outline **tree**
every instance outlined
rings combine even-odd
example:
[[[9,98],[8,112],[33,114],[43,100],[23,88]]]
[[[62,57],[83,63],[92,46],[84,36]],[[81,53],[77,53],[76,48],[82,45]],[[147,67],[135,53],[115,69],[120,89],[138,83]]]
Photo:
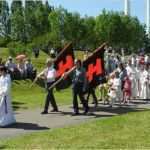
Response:
[[[0,36],[5,37],[3,38],[8,38],[10,34],[10,19],[9,8],[8,4],[6,0],[2,0],[4,1],[0,1]]]
[[[25,25],[24,14],[24,9],[22,5],[22,1],[20,0],[17,1],[13,0],[11,6],[11,36],[12,40],[19,41],[26,43]]]
[[[36,35],[36,30],[35,23],[36,25],[35,10],[35,1],[30,1],[26,0],[25,3],[25,12],[24,10],[25,14],[24,16],[25,18],[25,28],[27,40],[27,42],[31,42],[32,40]]]
[[[81,47],[81,43],[83,36],[84,31],[85,33],[83,21],[80,16],[80,14],[76,13],[70,13],[66,11],[66,14],[64,16],[64,37],[66,41],[71,41],[73,44],[75,48],[77,48]]]
[[[126,16],[122,16],[121,18],[124,25],[124,41],[123,39],[124,47],[126,47],[134,50],[134,52],[137,52],[137,49],[141,47],[143,47],[145,32],[144,26],[140,24],[139,20],[137,18],[133,17]]]
[[[81,45],[83,45],[83,49],[84,48],[88,50],[88,49],[92,50],[90,49],[95,49],[96,47],[96,40],[97,42],[96,38],[95,25],[96,25],[95,18],[93,17],[89,17],[85,16],[84,20],[83,18],[84,29],[84,33],[82,37],[82,40]]]
[[[50,10],[47,10],[47,6],[46,8],[43,3],[41,2],[43,1],[36,1],[35,4],[35,13],[34,11],[35,15],[36,23],[37,34],[41,35],[42,34],[48,31],[49,30],[49,26],[48,17],[49,13],[48,11]]]
[[[49,31],[50,31],[50,28],[48,18],[50,11],[51,13],[51,8],[48,3],[47,1],[45,4],[45,5],[41,2],[43,1],[30,1],[26,0],[25,3],[25,21],[26,31],[28,42],[31,42],[35,37],[40,36],[43,34],[44,34]]]
[[[95,25],[96,34],[98,41],[98,43],[107,42],[114,47],[118,49],[122,47],[133,50],[135,50],[143,45],[143,38],[145,30],[143,26],[144,25],[141,25],[138,19],[134,17],[129,16],[125,16],[121,13],[111,12],[106,12],[104,9],[103,13],[96,18],[96,27]]]
[[[61,8],[59,8],[53,11],[49,14],[49,22],[51,31],[50,32],[50,36],[52,43],[52,45],[54,48],[61,47],[61,43],[63,38],[65,38],[62,36],[64,36],[63,32],[64,22],[64,16],[62,15],[63,13],[61,12],[65,11]]]

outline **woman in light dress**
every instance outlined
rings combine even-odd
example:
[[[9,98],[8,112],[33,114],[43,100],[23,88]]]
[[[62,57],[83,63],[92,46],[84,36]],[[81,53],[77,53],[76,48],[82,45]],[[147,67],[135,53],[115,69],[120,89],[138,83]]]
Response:
[[[138,78],[135,66],[134,62],[131,62],[135,60],[129,60],[128,63],[127,68],[126,66],[127,74],[128,76],[131,81],[131,98],[135,99],[137,96],[137,92],[138,94],[137,88],[136,88],[138,84],[137,83]]]
[[[7,70],[6,67],[2,66],[0,66],[0,127],[4,127],[12,124],[16,122],[13,112],[11,102],[10,92],[11,82],[10,76],[11,75],[7,74]]]
[[[150,97],[150,90],[149,83],[150,77],[149,70],[149,66],[150,65],[146,64],[144,70],[141,74],[141,78],[140,79],[141,83],[141,87],[140,98],[145,99],[149,99]]]

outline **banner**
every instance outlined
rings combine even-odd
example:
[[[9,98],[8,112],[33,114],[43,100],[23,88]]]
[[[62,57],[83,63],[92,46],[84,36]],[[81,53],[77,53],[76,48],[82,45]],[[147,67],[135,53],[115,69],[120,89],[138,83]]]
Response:
[[[57,76],[56,80],[57,80],[66,72],[71,69],[74,65],[74,55],[72,43],[70,43],[66,45],[60,52],[56,58],[54,62],[54,66],[56,70],[56,78]],[[67,88],[71,83],[71,79],[72,78],[68,77],[66,79],[61,81],[56,87],[57,90]]]
[[[105,76],[104,60],[104,53],[106,44],[104,42],[104,44],[95,50],[92,55],[87,58],[83,63],[83,66],[86,70],[86,76],[90,85],[90,86],[95,87],[100,84],[105,82],[106,81]]]

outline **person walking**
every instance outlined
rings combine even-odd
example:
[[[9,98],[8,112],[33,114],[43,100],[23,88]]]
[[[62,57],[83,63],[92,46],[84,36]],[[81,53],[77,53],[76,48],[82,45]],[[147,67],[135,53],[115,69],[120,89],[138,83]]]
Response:
[[[51,104],[53,108],[54,109],[50,112],[58,112],[58,109],[55,99],[53,92],[53,88],[51,89],[48,88],[55,82],[56,76],[56,71],[53,64],[53,60],[51,59],[47,59],[46,64],[47,64],[47,68],[37,77],[44,79],[46,83],[47,91],[48,91],[45,101],[44,111],[40,113],[42,114],[46,114],[48,113],[49,103],[51,103]]]
[[[89,109],[88,104],[84,97],[84,92],[86,89],[87,82],[85,70],[82,66],[82,64],[81,60],[76,60],[76,63],[75,61],[76,68],[73,73],[72,87],[73,95],[73,101],[74,115],[78,115],[79,114],[79,110],[77,96],[79,96],[80,100],[83,105],[84,109],[84,114],[88,114],[87,113]]]
[[[13,112],[11,101],[10,91],[11,83],[10,75],[8,73],[7,75],[7,70],[5,66],[0,66],[0,127],[4,127],[15,123],[16,122]]]

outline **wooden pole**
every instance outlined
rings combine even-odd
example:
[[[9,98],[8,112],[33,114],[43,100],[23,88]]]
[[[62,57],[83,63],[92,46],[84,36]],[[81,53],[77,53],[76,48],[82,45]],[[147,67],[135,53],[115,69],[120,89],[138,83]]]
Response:
[[[64,77],[63,75],[55,82],[49,87],[49,91],[50,90],[53,88],[62,81],[65,77],[66,76],[67,76],[71,73],[76,69],[76,66],[72,67],[71,69],[64,73]]]

